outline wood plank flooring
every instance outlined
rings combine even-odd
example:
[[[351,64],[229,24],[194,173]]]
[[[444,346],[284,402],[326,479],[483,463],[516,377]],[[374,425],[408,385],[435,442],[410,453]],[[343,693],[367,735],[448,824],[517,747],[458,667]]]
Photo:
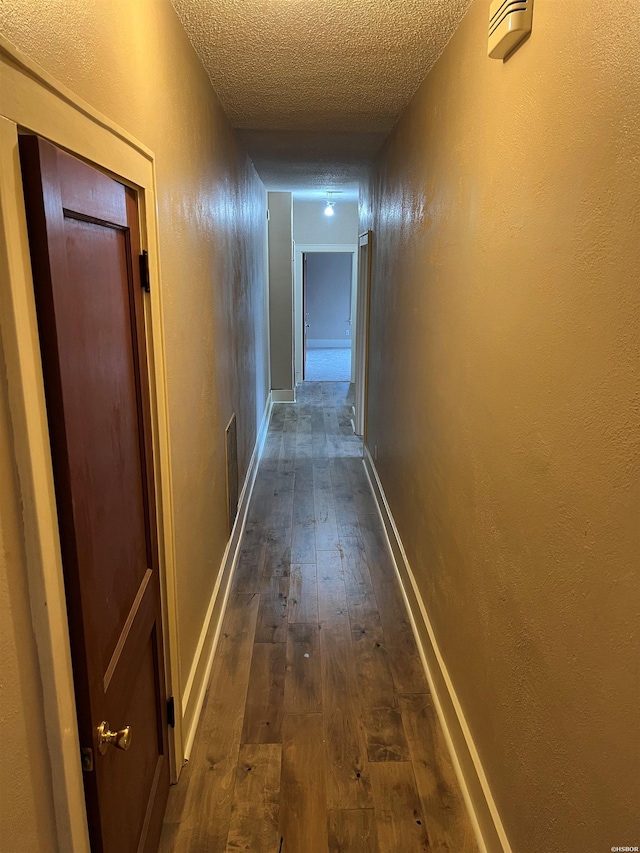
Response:
[[[346,383],[308,382],[299,387],[298,403],[276,405],[249,510],[245,532],[205,704],[191,759],[171,793],[159,853],[425,853],[479,853],[435,712],[383,532],[362,463],[362,442],[353,435],[350,422],[350,386]]]

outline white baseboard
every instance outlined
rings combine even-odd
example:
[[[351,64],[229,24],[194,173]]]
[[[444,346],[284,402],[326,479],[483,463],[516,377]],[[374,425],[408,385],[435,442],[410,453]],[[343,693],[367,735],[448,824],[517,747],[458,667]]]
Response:
[[[268,430],[273,403],[272,392],[270,392],[257,436],[255,445],[238,503],[238,510],[231,535],[223,556],[217,580],[212,593],[194,657],[183,693],[181,702],[184,738],[184,760],[189,758],[202,709],[231,586],[231,582],[237,561],[249,504]]]
[[[271,397],[272,403],[282,403],[295,402],[295,391],[286,389],[284,390],[271,390]]]
[[[437,712],[478,841],[481,853],[513,853],[488,784],[481,761],[445,663],[440,652],[426,607],[419,590],[396,526],[372,457],[365,446],[363,462],[387,536],[403,595]]]
[[[306,345],[307,349],[330,348],[332,349],[337,348],[351,348],[352,344],[352,339],[350,338],[332,339],[313,339],[307,338]]]

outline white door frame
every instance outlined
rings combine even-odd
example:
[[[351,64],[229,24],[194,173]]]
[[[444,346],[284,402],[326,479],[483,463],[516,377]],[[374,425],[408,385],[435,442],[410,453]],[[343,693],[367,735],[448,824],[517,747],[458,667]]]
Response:
[[[296,385],[302,381],[303,359],[303,255],[307,253],[350,253],[352,257],[352,270],[351,311],[352,315],[351,334],[352,338],[351,347],[352,354],[351,363],[351,382],[355,379],[356,328],[357,320],[356,310],[357,298],[357,268],[358,246],[354,244],[300,244],[294,243],[294,357],[295,379]]]
[[[371,231],[367,231],[359,236],[358,259],[358,303],[356,318],[355,380],[354,430],[357,435],[362,436],[366,447],[366,424],[368,365],[369,331],[369,318],[372,246]]]
[[[40,670],[59,850],[90,853],[82,775],[63,574],[41,361],[18,148],[18,128],[33,132],[88,161],[138,190],[141,247],[148,249],[151,292],[145,303],[151,406],[167,695],[181,696],[176,603],[172,483],[164,345],[164,327],[158,256],[155,162],[151,151],[52,77],[0,36],[0,281],[0,337],[5,356],[19,493],[23,515],[24,541],[31,613]],[[176,780],[183,757],[181,714],[177,713],[175,729],[169,729],[171,779]]]

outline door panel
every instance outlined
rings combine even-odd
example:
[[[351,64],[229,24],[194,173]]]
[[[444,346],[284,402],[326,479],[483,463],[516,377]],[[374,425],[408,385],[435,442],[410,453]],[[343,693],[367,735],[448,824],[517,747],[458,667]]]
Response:
[[[112,792],[109,797],[108,811],[110,816],[128,813],[130,799],[139,802],[147,802],[153,785],[157,767],[158,743],[153,738],[145,737],[142,744],[139,738],[126,753],[113,749],[107,752],[103,758],[105,763],[104,772],[112,782]],[[149,709],[154,707],[156,688],[155,672],[156,668],[155,631],[148,638],[141,655],[133,687],[124,706],[124,716],[134,735],[138,732],[151,733],[156,727],[150,724]],[[131,820],[121,822],[107,818],[104,822],[105,850],[137,850],[146,815],[145,811],[141,810],[131,815]],[[118,719],[118,701],[113,708],[108,701],[109,721]]]
[[[138,267],[139,246],[136,193],[94,168],[34,136],[20,139],[20,148],[60,530],[81,748],[92,747],[94,770],[84,775],[92,850],[104,853],[151,853],[157,846],[169,780],[160,600],[143,309]],[[131,748],[125,752],[109,744],[103,756],[98,749],[98,726],[106,720],[113,731],[131,726]]]
[[[128,290],[126,238],[124,231],[64,217],[68,276],[65,288],[61,288],[56,311],[57,334],[66,344],[59,352],[61,373],[65,380],[65,416],[70,477],[74,491],[82,496],[84,510],[78,507],[74,514],[78,559],[95,580],[86,592],[95,600],[90,604],[100,622],[97,639],[102,667],[106,671],[147,568],[148,558],[145,526],[137,401]]]

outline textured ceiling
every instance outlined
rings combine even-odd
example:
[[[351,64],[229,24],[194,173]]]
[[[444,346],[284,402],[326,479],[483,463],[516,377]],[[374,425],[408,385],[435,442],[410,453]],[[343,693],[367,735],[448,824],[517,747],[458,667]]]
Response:
[[[234,126],[238,129],[261,176],[270,189],[309,189],[354,188],[363,170],[442,51],[469,6],[469,0],[251,0],[171,0]]]

